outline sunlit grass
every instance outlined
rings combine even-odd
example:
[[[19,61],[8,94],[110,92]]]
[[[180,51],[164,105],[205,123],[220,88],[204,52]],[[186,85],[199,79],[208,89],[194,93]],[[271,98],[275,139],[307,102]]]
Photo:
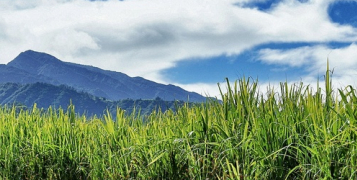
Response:
[[[127,115],[119,108],[115,119],[109,115],[101,119],[75,115],[74,105],[69,106],[67,111],[51,109],[44,111],[35,107],[29,111],[19,111],[14,107],[0,107],[0,179],[201,179],[357,179],[357,150],[356,135],[357,101],[356,90],[351,86],[336,91],[331,88],[330,70],[326,71],[324,92],[319,88],[316,92],[301,83],[290,86],[286,83],[281,83],[280,92],[270,88],[264,96],[258,90],[258,81],[244,78],[230,85],[228,80],[227,93],[222,94],[222,102],[210,99],[205,103],[192,106],[188,104],[178,108],[177,111],[153,112],[144,119],[135,112],[131,115]]]

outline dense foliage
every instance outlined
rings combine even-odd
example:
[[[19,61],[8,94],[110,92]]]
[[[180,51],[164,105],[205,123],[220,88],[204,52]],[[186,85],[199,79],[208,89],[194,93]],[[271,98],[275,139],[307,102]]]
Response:
[[[350,86],[340,90],[332,91],[330,78],[327,70],[325,91],[319,89],[314,93],[310,87],[302,84],[289,86],[282,82],[279,92],[272,89],[265,96],[258,92],[258,84],[250,79],[239,80],[232,86],[228,85],[228,93],[222,95],[222,102],[212,100],[197,106],[182,106],[175,111],[154,112],[146,117],[146,122],[134,115],[124,115],[123,111],[118,109],[116,119],[106,115],[103,119],[94,118],[89,120],[84,116],[76,116],[73,106],[69,107],[67,112],[50,109],[43,113],[35,107],[30,111],[22,111],[16,114],[16,109],[4,107],[0,109],[0,177],[7,179],[208,179],[357,179],[357,125],[357,101],[356,90]]]
[[[131,114],[134,109],[140,109],[140,113],[145,115],[150,113],[155,110],[160,110],[164,111],[168,109],[174,109],[176,105],[181,105],[185,103],[182,101],[165,101],[160,98],[150,99],[139,99],[135,100],[131,99],[126,99],[115,101],[108,100],[105,98],[97,97],[85,92],[79,92],[73,88],[65,85],[56,86],[51,84],[36,82],[38,83],[26,84],[8,83],[0,84],[0,104],[4,105],[20,104],[29,108],[30,108],[36,103],[38,108],[48,108],[50,105],[52,108],[67,107],[70,105],[70,101],[76,105],[76,113],[88,116],[96,115],[101,117],[106,112],[106,108],[114,117],[116,114],[116,108],[118,107],[126,111],[127,114]]]

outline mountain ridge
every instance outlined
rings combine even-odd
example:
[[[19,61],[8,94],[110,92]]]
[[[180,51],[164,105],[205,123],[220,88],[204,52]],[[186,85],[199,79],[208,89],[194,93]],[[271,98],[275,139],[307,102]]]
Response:
[[[92,116],[94,115],[99,116],[106,114],[107,110],[113,116],[115,116],[117,108],[125,110],[127,114],[131,114],[134,109],[140,110],[142,115],[146,115],[150,113],[154,110],[158,111],[159,109],[163,111],[170,109],[174,110],[176,105],[181,105],[185,103],[182,101],[165,101],[159,98],[152,100],[144,100],[140,99],[136,100],[130,99],[125,99],[117,101],[111,101],[104,98],[97,97],[85,92],[80,92],[71,87],[64,85],[54,86],[56,85],[38,82],[30,84],[6,83],[0,84],[0,104],[5,105],[20,105],[30,109],[35,103],[38,108],[48,109],[47,108],[51,107],[56,109],[61,108],[65,110],[72,102],[75,107],[76,113],[81,115]]]
[[[170,101],[175,100],[198,102],[203,102],[207,98],[194,92],[189,92],[177,86],[160,84],[140,77],[131,77],[123,73],[119,72],[104,70],[97,67],[78,64],[68,62],[64,62],[49,54],[37,52],[32,50],[28,50],[21,53],[13,60],[6,65],[7,68],[17,68],[11,72],[17,76],[25,76],[29,78],[12,78],[4,73],[2,74],[5,79],[0,79],[0,82],[11,82],[24,84],[27,83],[33,83],[34,81],[48,83],[54,85],[59,85],[63,84],[72,87],[77,90],[86,92],[95,96],[102,97],[112,100],[129,99],[154,99],[157,97]],[[19,69],[20,75],[13,72],[17,69]]]

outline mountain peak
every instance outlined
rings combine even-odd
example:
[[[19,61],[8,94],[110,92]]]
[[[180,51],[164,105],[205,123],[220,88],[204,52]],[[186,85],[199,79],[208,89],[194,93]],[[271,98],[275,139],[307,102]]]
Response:
[[[61,61],[53,56],[48,54],[31,50],[28,50],[21,53],[13,60],[7,64],[9,66],[16,67],[16,68],[24,70],[33,74],[38,74],[38,69],[45,64],[60,63]]]
[[[206,98],[194,92],[188,92],[181,88],[173,85],[168,85],[160,84],[140,77],[133,78],[118,72],[103,70],[98,68],[82,65],[72,63],[64,62],[51,55],[31,50],[26,51],[21,53],[13,60],[6,65],[10,67],[16,68],[34,77],[38,77],[38,82],[49,82],[54,85],[63,84],[75,88],[76,90],[86,92],[99,97],[104,97],[111,100],[116,100],[129,98],[134,99],[152,99],[159,97],[165,100],[189,100],[199,102],[205,101]],[[19,82],[27,82],[22,80]],[[10,75],[6,78],[9,79]]]
[[[25,56],[28,58],[31,58],[37,60],[40,58],[45,56],[46,58],[51,57],[54,59],[59,60],[57,59],[53,56],[49,54],[41,52],[39,52],[32,50],[27,50],[23,52],[18,55],[18,57]]]
[[[29,49],[31,50],[27,50],[21,53],[29,54],[27,53],[41,53],[36,51]]]

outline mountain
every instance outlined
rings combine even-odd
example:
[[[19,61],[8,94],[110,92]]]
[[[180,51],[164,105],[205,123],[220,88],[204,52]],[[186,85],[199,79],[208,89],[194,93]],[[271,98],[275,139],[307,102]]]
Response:
[[[15,82],[24,84],[27,83],[44,82],[54,84],[59,84],[59,83],[52,79],[41,75],[36,75],[30,74],[27,72],[23,70],[13,67],[0,64],[0,83]]]
[[[175,105],[182,105],[184,101],[165,101],[159,98],[152,100],[136,100],[128,99],[117,101],[110,101],[103,98],[99,98],[84,92],[79,92],[72,88],[64,85],[57,86],[39,82],[31,84],[24,84],[10,83],[0,84],[0,105],[9,104],[7,105],[20,104],[31,108],[36,102],[37,107],[46,109],[50,106],[57,108],[62,107],[60,108],[66,109],[71,101],[75,106],[76,113],[83,114],[90,116],[95,115],[100,116],[104,114],[107,110],[114,116],[116,112],[116,108],[119,107],[130,114],[134,108],[141,109],[143,115],[150,113],[154,110],[158,110],[159,108],[164,111],[168,109],[175,109]]]
[[[99,97],[103,97],[111,100],[130,99],[153,99],[157,97],[167,101],[178,100],[187,101],[188,99],[192,102],[202,102],[206,100],[206,98],[194,92],[189,92],[177,86],[160,84],[140,77],[129,77],[128,75],[118,72],[104,70],[96,67],[64,62],[48,54],[29,50],[19,54],[17,57],[6,65],[1,65],[0,67],[1,77],[0,82],[26,83],[41,82],[57,85],[63,84],[72,87],[76,90],[86,92]]]

